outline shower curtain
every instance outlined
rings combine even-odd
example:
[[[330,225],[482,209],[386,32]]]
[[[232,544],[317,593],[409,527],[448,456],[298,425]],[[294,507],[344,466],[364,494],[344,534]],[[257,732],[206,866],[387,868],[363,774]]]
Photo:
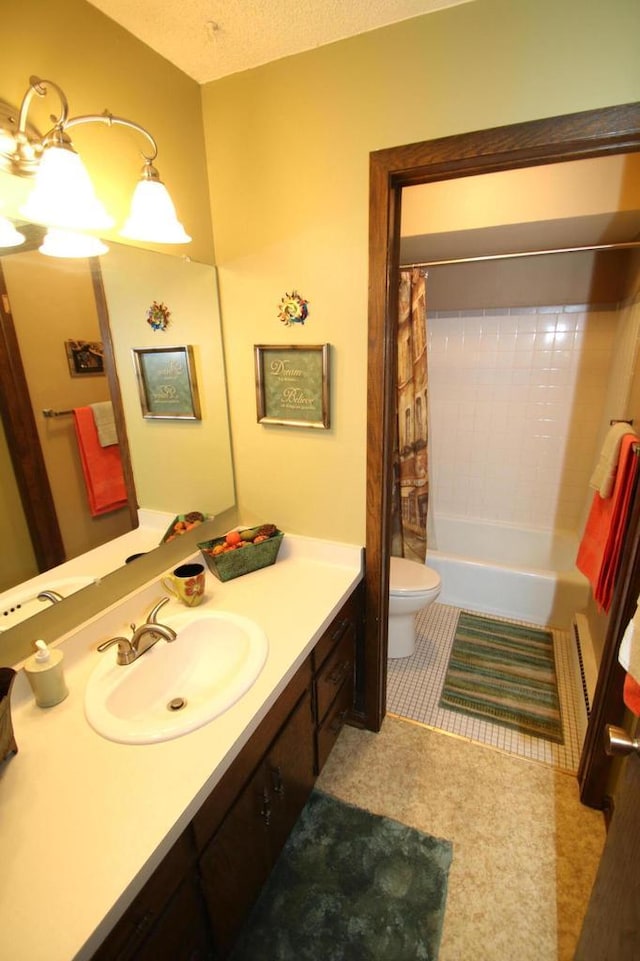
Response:
[[[426,539],[428,496],[429,489],[427,444],[428,434],[428,397],[426,303],[426,275],[417,269],[400,271],[397,336],[396,418],[393,463],[391,554],[424,563],[426,555]]]

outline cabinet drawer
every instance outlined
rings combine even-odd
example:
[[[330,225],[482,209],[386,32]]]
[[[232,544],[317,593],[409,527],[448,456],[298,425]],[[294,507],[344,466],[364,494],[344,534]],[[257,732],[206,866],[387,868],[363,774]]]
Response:
[[[320,773],[352,707],[353,701],[353,680],[351,677],[343,686],[319,728],[316,734],[316,774]]]
[[[211,947],[207,919],[196,872],[184,879],[151,934],[135,957],[135,961],[208,961],[211,957]]]
[[[137,951],[145,941],[180,882],[187,876],[195,861],[195,856],[191,832],[187,829],[169,852],[113,930],[93,956],[92,961],[126,961],[137,957]]]
[[[340,640],[333,651],[325,660],[316,678],[316,699],[317,721],[320,725],[340,689],[348,681],[353,688],[353,678],[355,666],[355,627],[351,622],[347,622],[347,627]]]
[[[358,615],[358,600],[359,593],[356,589],[345,603],[333,621],[317,642],[313,652],[314,666],[314,671],[318,670],[332,650],[351,626],[355,629]]]

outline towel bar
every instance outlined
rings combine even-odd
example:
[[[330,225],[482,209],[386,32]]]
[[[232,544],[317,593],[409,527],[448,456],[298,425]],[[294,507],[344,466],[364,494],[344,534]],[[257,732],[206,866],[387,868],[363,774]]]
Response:
[[[57,410],[49,408],[50,409],[43,409],[42,413],[45,418],[53,418],[62,416],[73,415],[73,409]]]

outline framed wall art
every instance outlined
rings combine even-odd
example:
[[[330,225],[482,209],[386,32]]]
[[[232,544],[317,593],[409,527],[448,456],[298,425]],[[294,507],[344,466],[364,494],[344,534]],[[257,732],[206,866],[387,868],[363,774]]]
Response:
[[[64,342],[70,373],[72,377],[91,375],[104,375],[103,354],[103,342],[90,342],[85,340],[69,339]]]
[[[143,417],[148,418],[201,420],[200,408],[193,353],[193,348],[189,345],[184,346],[153,348],[132,348]]]
[[[329,392],[329,344],[309,346],[254,345],[257,412],[258,423],[327,429],[330,425]]]

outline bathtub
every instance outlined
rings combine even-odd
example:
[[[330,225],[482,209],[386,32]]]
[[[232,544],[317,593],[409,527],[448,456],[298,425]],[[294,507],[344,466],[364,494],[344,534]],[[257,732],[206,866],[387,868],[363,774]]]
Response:
[[[567,532],[541,531],[441,515],[431,518],[427,564],[439,572],[443,582],[439,602],[480,612],[569,630],[575,613],[586,608],[590,588],[587,580],[574,566],[579,541],[576,536]]]

